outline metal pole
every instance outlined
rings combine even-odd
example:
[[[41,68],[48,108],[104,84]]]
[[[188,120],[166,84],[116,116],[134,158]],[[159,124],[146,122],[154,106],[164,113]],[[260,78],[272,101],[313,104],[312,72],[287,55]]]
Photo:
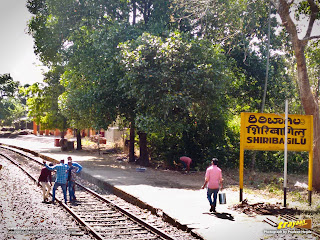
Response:
[[[243,200],[243,180],[244,162],[244,138],[244,132],[243,127],[241,127],[240,138],[240,153],[239,170],[239,177],[240,195],[240,202],[244,201]],[[245,124],[245,120],[244,113],[241,113],[241,126],[244,126]]]
[[[311,207],[312,199],[312,188],[313,170],[313,148],[312,144],[311,144],[309,152],[309,162],[308,179],[308,196],[309,204]],[[311,115],[311,125],[310,127],[312,131],[310,142],[312,143],[313,141],[313,118]]]
[[[98,130],[98,152],[100,156],[100,130]]]
[[[285,133],[284,150],[284,207],[286,207],[286,202],[287,184],[287,147],[288,129],[288,100],[286,100],[285,103]]]
[[[264,111],[265,103],[267,90],[268,80],[269,65],[270,53],[270,32],[271,16],[271,1],[269,1],[269,5],[268,22],[268,32],[267,37],[268,35],[267,44],[267,58],[266,69],[266,73],[264,89],[263,100],[262,98],[261,113],[265,112]]]

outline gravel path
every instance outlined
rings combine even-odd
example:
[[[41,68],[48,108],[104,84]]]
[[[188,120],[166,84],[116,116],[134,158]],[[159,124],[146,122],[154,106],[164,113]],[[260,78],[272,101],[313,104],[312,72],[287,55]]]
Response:
[[[67,240],[78,239],[82,240],[93,239],[85,233],[81,236],[74,236],[75,232],[80,229],[68,214],[57,205],[53,205],[41,203],[42,201],[42,192],[40,188],[23,173],[20,169],[1,157],[0,158],[0,162],[3,166],[0,172],[0,240],[8,239],[31,240],[36,239],[51,240]]]

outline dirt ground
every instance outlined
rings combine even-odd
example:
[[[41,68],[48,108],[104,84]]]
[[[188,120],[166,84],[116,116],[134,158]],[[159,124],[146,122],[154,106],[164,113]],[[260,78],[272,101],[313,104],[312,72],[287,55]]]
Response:
[[[244,172],[244,196],[249,195],[251,199],[245,199],[250,204],[262,203],[270,201],[275,203],[274,208],[283,208],[283,173],[273,172],[263,173],[265,172],[254,172],[246,170]],[[313,192],[312,197],[312,205],[309,207],[308,196],[308,176],[305,174],[288,174],[287,203],[287,208],[292,209],[291,213],[299,219],[312,219],[313,230],[320,231],[320,194],[316,192]],[[127,155],[123,153],[119,148],[117,152],[114,149],[114,145],[100,145],[100,153],[107,162],[115,167],[128,168],[138,167],[140,166],[128,162]],[[239,188],[239,173],[238,169],[223,169],[224,187],[230,189],[237,191]],[[191,171],[189,174],[192,176],[189,184],[191,189],[199,189],[204,180],[204,172]],[[83,151],[88,151],[94,154],[98,154],[97,144],[83,144]],[[176,178],[175,182],[179,182],[179,174],[172,174],[171,177]],[[152,169],[155,171],[162,171],[165,169]],[[187,174],[183,171],[178,171],[182,174]],[[164,171],[176,172],[168,169]],[[114,157],[115,152],[118,157]],[[250,216],[255,214],[249,213]],[[112,153],[112,157],[108,155]]]
[[[283,173],[269,173],[253,172],[244,170],[244,195],[247,199],[249,204],[253,204],[261,202],[277,202],[283,204]],[[300,209],[302,211],[296,214],[297,219],[312,219],[313,229],[320,232],[320,194],[313,192],[312,201],[312,207],[308,203],[307,185],[308,181],[307,175],[299,174],[288,174],[288,184],[287,207]],[[101,165],[117,168],[125,169],[135,169],[140,167],[139,165],[128,163],[127,155],[122,152],[121,149],[115,149],[113,145],[100,144],[100,156],[97,149],[97,144],[83,141],[83,151],[74,151],[74,155],[79,155],[79,160],[82,155],[94,155],[95,159],[94,164],[97,164],[97,168]],[[239,190],[239,174],[238,169],[223,169],[224,187],[237,193]],[[177,172],[169,169],[159,168],[152,168],[148,167],[148,172],[152,171],[153,177],[159,178],[159,184],[168,187],[168,183],[162,179],[161,172],[166,171],[171,180],[167,182],[178,182],[181,178],[181,174],[187,174],[182,171]],[[188,189],[200,189],[204,180],[204,172],[190,172],[188,178]],[[51,145],[52,139],[48,139]],[[93,162],[87,162],[92,166]],[[39,141],[46,141],[39,138]],[[175,188],[180,187],[175,184]]]

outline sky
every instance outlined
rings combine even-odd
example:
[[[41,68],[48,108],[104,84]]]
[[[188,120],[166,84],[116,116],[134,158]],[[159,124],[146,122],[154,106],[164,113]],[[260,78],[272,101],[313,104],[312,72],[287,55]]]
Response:
[[[27,34],[27,23],[31,16],[26,7],[27,0],[0,0],[0,74],[10,73],[14,81],[19,81],[21,85],[28,84],[32,84],[36,82],[42,82],[43,78],[42,72],[46,69],[37,58],[33,51],[33,38]],[[313,35],[320,34],[320,26],[318,25],[313,33]]]
[[[10,73],[10,74],[14,81],[19,81],[21,85],[28,84],[32,84],[36,82],[42,82],[43,78],[42,69],[45,69],[35,55],[33,49],[33,37],[27,34],[27,23],[31,16],[26,7],[27,0],[0,0],[0,74]]]

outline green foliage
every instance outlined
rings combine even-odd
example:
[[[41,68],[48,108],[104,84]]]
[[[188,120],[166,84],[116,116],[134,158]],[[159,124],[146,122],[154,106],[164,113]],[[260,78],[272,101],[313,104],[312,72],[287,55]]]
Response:
[[[284,166],[284,155],[283,151],[277,152],[256,151],[257,155],[256,156],[256,166],[258,170],[265,172],[283,172]],[[308,173],[308,159],[309,161],[308,153],[304,152],[288,152],[288,173]],[[251,150],[250,152],[246,152],[245,157],[245,167],[249,169],[251,166],[251,156],[253,153]]]
[[[10,97],[11,98],[6,98],[1,101],[0,104],[0,125],[11,126],[13,122],[25,116],[26,112],[26,107],[24,104],[23,105],[19,99]]]
[[[153,160],[164,161],[170,166],[182,155],[189,155],[198,169],[206,168],[212,157],[218,157],[222,166],[237,167],[239,155],[240,111],[260,111],[264,85],[266,65],[268,6],[264,1],[240,1],[202,0],[181,1],[161,0],[157,1],[141,0],[130,1],[116,0],[28,0],[28,9],[34,15],[29,24],[29,31],[35,41],[35,51],[43,62],[51,68],[43,86],[36,84],[28,88],[30,115],[45,127],[64,128],[68,125],[78,129],[87,128],[106,128],[120,116],[125,124],[134,121],[138,129],[148,134],[149,150]],[[278,37],[275,33],[276,18],[271,18],[271,54],[266,108],[266,112],[283,112],[284,99],[290,99],[293,111],[299,111],[300,102],[292,78],[288,73],[292,54],[284,55],[278,54],[280,49],[283,53],[281,38],[287,39],[283,32]],[[281,169],[281,153],[259,153],[257,157],[257,167],[262,170]],[[291,159],[292,171],[305,170],[303,154]],[[317,86],[317,65],[314,61],[314,86]],[[310,50],[310,61],[315,58],[311,53],[316,53],[315,47]],[[252,153],[247,154],[250,158]]]
[[[17,120],[22,117],[25,116],[25,106],[22,102],[22,98],[19,94],[19,82],[14,81],[10,74],[3,74],[1,75],[0,76],[0,125],[10,125],[16,120]]]
[[[308,66],[308,70],[310,82],[311,85],[315,96],[319,96],[320,94],[320,52],[319,48],[320,42],[318,41],[319,42],[310,43],[307,48],[306,51],[306,59]]]
[[[13,97],[16,92],[18,88],[19,84],[19,82],[15,82],[10,75],[11,74],[4,74],[0,75],[0,101],[5,97]]]
[[[171,34],[168,38],[164,39],[145,33],[137,39],[120,45],[122,57],[120,61],[126,75],[120,82],[129,98],[134,98],[136,102],[136,123],[139,129],[151,135],[150,144],[154,158],[164,158],[171,163],[176,160],[178,155],[186,154],[193,158],[198,165],[211,158],[212,154],[217,155],[221,148],[225,145],[224,138],[226,122],[223,110],[227,105],[225,92],[232,77],[221,49],[208,41],[203,40],[189,39],[176,32]],[[168,151],[162,152],[165,148]]]
[[[66,118],[62,115],[61,111],[58,105],[58,101],[59,95],[65,90],[59,83],[59,79],[63,68],[57,67],[47,73],[43,84],[36,83],[23,90],[25,95],[28,96],[27,104],[29,109],[28,116],[33,119],[38,124],[40,124],[42,129],[53,129],[57,128],[63,131],[66,130],[67,126]]]
[[[302,19],[306,18],[304,17],[308,17],[312,14],[310,2],[306,1],[300,1],[297,5],[298,11],[294,14],[296,20],[299,21]],[[318,10],[317,13],[315,17],[316,19],[320,19],[320,13]],[[314,4],[319,6],[319,1],[314,1],[313,5]]]

